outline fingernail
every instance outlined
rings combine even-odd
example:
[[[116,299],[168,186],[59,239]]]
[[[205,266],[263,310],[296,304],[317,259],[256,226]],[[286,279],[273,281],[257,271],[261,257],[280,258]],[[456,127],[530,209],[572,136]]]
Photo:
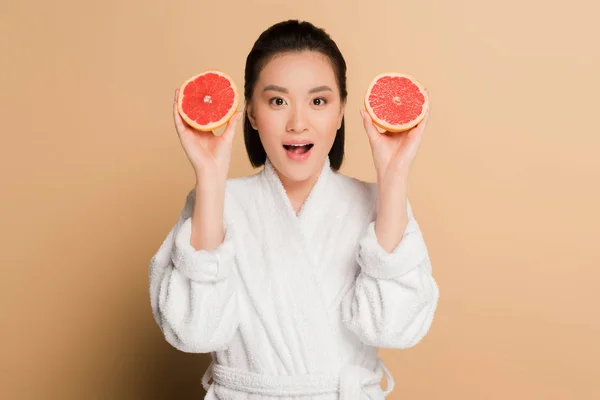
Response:
[[[174,101],[177,101],[178,89],[175,90]]]
[[[364,112],[361,108],[360,110],[360,114],[363,119],[365,118]]]

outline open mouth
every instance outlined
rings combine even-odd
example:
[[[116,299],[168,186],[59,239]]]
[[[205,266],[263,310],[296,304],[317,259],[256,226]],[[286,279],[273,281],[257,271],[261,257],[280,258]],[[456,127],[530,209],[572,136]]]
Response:
[[[293,144],[289,145],[283,145],[284,148],[289,152],[293,154],[304,154],[311,150],[311,148],[315,145],[313,144]]]

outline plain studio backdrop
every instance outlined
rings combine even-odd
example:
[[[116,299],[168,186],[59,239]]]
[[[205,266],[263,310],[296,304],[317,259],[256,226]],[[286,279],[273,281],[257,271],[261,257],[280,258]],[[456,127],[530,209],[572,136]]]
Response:
[[[84,2],[63,0],[49,2],[5,0],[0,4],[1,82],[1,280],[0,399],[201,399],[203,395],[200,379],[209,362],[208,355],[180,353],[166,342],[152,316],[148,290],[148,263],[176,221],[194,181],[193,172],[174,130],[171,111],[174,89],[199,71],[215,68],[228,72],[242,89],[245,58],[258,35],[271,24],[290,18],[304,19],[326,29],[337,42],[348,63],[349,97],[346,112],[347,140],[344,173],[369,181],[376,179],[370,149],[358,115],[365,90],[376,73],[394,71],[412,74],[430,90],[432,116],[410,175],[409,195],[426,241],[441,297],[430,332],[417,346],[404,350],[380,350],[397,383],[391,399],[600,399],[600,227],[600,134],[598,94],[600,90],[599,7],[593,0],[563,2],[458,0],[398,1],[187,1],[145,0]],[[240,123],[234,145],[231,178],[253,173],[245,152]]]

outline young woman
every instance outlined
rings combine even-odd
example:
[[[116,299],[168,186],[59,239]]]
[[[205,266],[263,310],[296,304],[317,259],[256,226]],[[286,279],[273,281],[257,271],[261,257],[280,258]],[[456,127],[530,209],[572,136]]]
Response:
[[[214,360],[201,381],[208,393],[206,399],[316,398],[321,399],[380,399],[392,390],[394,381],[377,354],[378,347],[408,348],[419,342],[430,328],[439,297],[426,246],[407,197],[408,174],[428,119],[405,134],[380,134],[365,111],[361,113],[377,172],[377,184],[364,182],[338,173],[344,154],[344,108],[347,96],[345,60],[326,32],[306,22],[291,20],[275,24],[260,35],[247,58],[245,70],[244,142],[252,165],[265,167],[254,175],[227,180],[233,136],[242,113],[235,114],[221,136],[194,131],[182,121],[173,103],[176,131],[197,178],[178,220],[150,262],[150,291],[153,314],[167,341],[179,350],[192,353],[211,353]],[[389,386],[384,394],[379,384],[384,372]]]

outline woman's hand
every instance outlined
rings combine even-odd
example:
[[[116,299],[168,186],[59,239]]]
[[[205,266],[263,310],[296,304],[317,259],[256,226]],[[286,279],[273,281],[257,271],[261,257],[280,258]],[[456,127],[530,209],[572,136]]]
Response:
[[[379,133],[369,114],[365,111],[361,110],[364,127],[368,136],[371,147],[379,185],[399,179],[407,179],[409,171],[418,149],[428,121],[430,108],[429,107],[424,118],[418,125],[407,131],[398,133],[390,132]]]
[[[219,136],[210,131],[205,132],[194,129],[182,119],[178,111],[177,102],[179,89],[175,90],[175,98],[173,104],[173,114],[175,126],[178,135],[182,146],[196,174],[198,180],[209,179],[226,180],[230,163],[233,138],[235,133],[235,129],[242,115],[240,111],[236,112],[227,124],[223,134]]]

